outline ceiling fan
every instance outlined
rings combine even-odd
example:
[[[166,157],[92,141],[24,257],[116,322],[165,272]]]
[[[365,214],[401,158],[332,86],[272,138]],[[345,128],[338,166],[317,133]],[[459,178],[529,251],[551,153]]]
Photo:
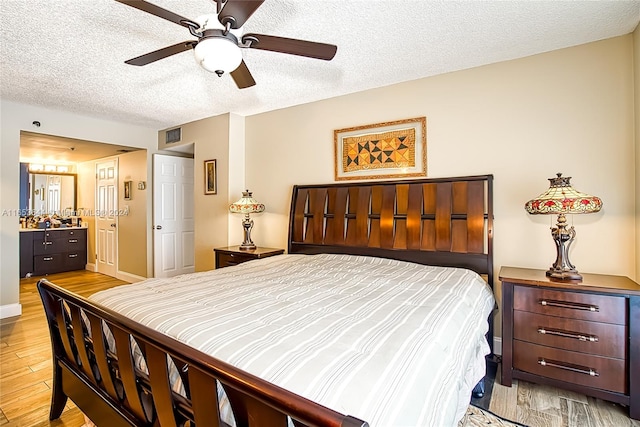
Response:
[[[121,3],[162,18],[187,28],[198,40],[189,40],[148,53],[126,61],[130,65],[143,66],[167,57],[192,49],[197,62],[207,70],[220,76],[229,72],[239,89],[255,86],[255,82],[242,57],[241,48],[258,49],[326,60],[332,60],[337,50],[335,45],[307,41],[253,33],[242,35],[240,28],[265,0],[216,0],[216,14],[205,15],[195,20],[191,20],[143,0],[115,0]]]

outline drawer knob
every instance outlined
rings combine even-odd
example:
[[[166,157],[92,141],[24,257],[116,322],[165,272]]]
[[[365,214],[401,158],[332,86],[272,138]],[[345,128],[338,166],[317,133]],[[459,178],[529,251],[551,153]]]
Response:
[[[53,257],[45,257],[44,256],[43,261],[52,261],[53,259]]]
[[[78,241],[78,239],[69,239],[68,242],[71,243],[77,243]]]
[[[42,243],[45,245],[50,245],[54,243],[51,241],[47,241]]]
[[[599,341],[598,337],[589,335],[585,335],[577,333],[566,331],[550,329],[546,329],[541,327],[539,327],[537,331],[538,333],[543,334],[564,337],[569,338],[576,339],[580,341],[597,342]]]
[[[573,310],[580,310],[584,311],[597,312],[599,311],[599,307],[594,305],[563,301],[547,300],[540,300],[540,304],[543,306],[572,309]]]
[[[541,366],[545,366],[557,368],[587,375],[595,377],[599,376],[598,372],[593,369],[586,367],[556,361],[552,360],[547,360],[543,358],[539,358],[538,362]]]
[[[78,254],[69,254],[68,256],[69,258],[73,258],[78,257]]]

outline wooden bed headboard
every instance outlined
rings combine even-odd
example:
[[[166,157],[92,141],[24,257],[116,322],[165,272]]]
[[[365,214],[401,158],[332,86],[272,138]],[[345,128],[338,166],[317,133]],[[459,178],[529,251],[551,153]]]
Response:
[[[332,253],[376,256],[430,265],[449,266],[467,268],[487,277],[488,283],[493,287],[493,264],[492,249],[493,227],[492,175],[461,177],[329,184],[325,185],[295,185],[293,189],[290,215],[288,252],[309,254]]]

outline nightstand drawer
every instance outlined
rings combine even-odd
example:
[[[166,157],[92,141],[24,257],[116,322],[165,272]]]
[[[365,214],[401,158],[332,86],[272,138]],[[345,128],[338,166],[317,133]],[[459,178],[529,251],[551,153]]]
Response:
[[[257,259],[256,257],[249,255],[242,254],[236,253],[221,253],[217,253],[218,267],[223,266],[231,266],[239,264],[253,259]]]
[[[578,352],[622,359],[626,358],[626,340],[627,328],[623,325],[593,322],[549,316],[524,311],[514,310],[514,330],[513,335],[514,339]]]
[[[238,246],[230,246],[232,247],[220,248],[214,248],[215,260],[215,268],[222,268],[237,265],[252,260],[260,259],[277,255],[284,253],[284,249],[257,247],[251,250],[243,250]]]
[[[590,387],[622,393],[628,393],[625,366],[625,360],[590,355],[537,345],[516,340],[512,343],[514,347],[513,368],[519,370],[546,377]]]
[[[558,291],[525,286],[514,286],[514,309],[561,317],[599,322],[611,323],[625,325],[627,316],[627,307],[625,298],[621,297],[566,291]]]

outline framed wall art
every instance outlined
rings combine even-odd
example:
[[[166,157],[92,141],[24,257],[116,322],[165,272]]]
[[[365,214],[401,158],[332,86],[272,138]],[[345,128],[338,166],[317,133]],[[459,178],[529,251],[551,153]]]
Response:
[[[415,118],[335,130],[334,135],[335,159],[335,181],[416,177],[427,175],[426,124],[426,117]]]
[[[131,200],[132,198],[132,181],[128,180],[130,181],[124,181],[124,200]]]
[[[204,162],[205,172],[205,187],[204,194],[206,195],[217,194],[217,177],[216,158],[211,160],[207,160]]]

